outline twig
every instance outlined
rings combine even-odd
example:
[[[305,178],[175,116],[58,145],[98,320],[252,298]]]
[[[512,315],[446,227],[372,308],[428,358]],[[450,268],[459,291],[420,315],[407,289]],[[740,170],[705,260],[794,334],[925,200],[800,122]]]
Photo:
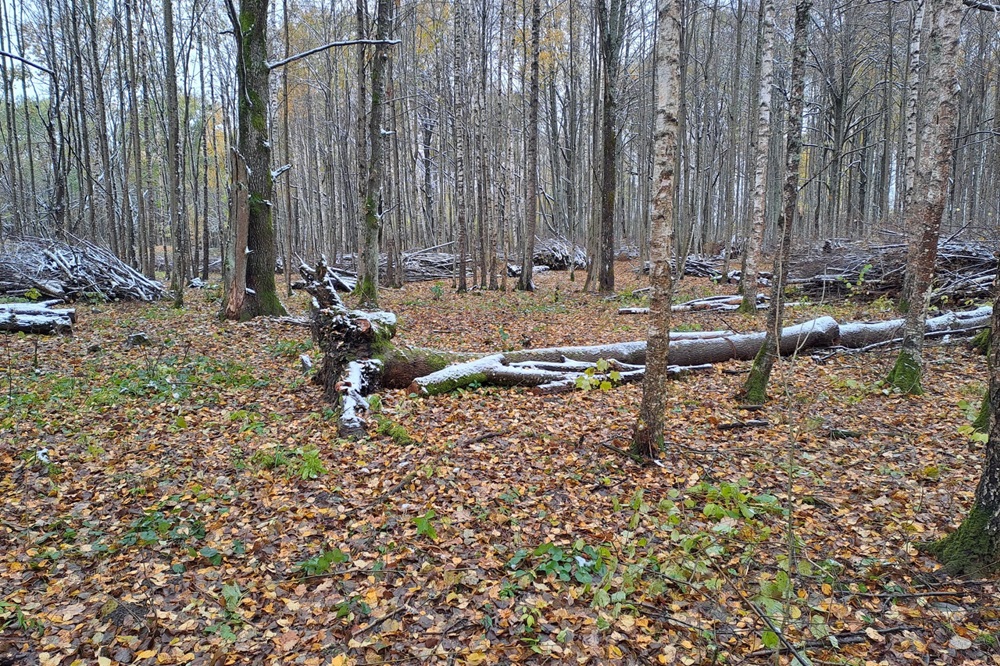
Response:
[[[835,639],[838,644],[855,644],[865,642],[871,638],[864,632],[847,632],[840,634],[832,634],[823,639],[812,639],[802,642],[797,646],[801,649],[831,647],[830,638]],[[881,629],[871,628],[876,632],[883,635],[898,633],[905,631],[921,630],[919,626],[903,625],[901,626]],[[774,650],[767,649],[765,650],[758,650],[747,655],[747,657],[758,657],[773,654]],[[781,652],[791,651],[783,647],[777,649]]]
[[[741,421],[732,423],[718,424],[717,429],[725,431],[745,428],[760,427],[766,427],[771,425],[768,420],[754,419],[755,420]]]
[[[462,438],[456,441],[456,445],[466,446],[472,444],[477,443],[496,437],[503,435],[505,433],[490,431],[468,439]]]
[[[599,446],[606,448],[620,455],[630,458],[635,462],[643,466],[648,466],[652,462],[639,455],[634,453],[607,443],[608,442],[598,442]]]
[[[382,617],[376,619],[368,626],[353,633],[351,637],[355,639],[371,631],[393,617],[402,613],[410,610],[409,607],[404,605],[399,607]]]
[[[760,617],[786,648],[802,666],[811,666],[810,662],[804,658],[801,654],[775,625],[772,620],[751,601],[729,578],[721,568],[713,563],[713,565],[716,570],[737,594],[741,599],[745,603]],[[772,651],[765,651],[766,655]]]

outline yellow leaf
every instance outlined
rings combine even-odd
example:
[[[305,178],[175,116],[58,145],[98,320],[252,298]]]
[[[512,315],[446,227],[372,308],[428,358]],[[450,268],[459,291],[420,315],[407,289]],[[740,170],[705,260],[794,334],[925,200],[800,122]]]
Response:
[[[137,653],[136,657],[140,659],[144,659],[152,657],[156,655],[158,651],[150,649],[151,650],[144,650]]]
[[[872,627],[865,628],[865,634],[872,640],[878,643],[882,643],[885,639],[884,636]]]
[[[99,666],[111,666],[112,662],[110,658],[103,656],[98,657],[98,662]]]
[[[833,591],[831,585],[827,583],[823,583],[821,587],[823,595],[831,595]]]
[[[487,655],[482,652],[473,652],[466,657],[465,662],[468,666],[477,666],[483,663],[487,660]]]
[[[614,645],[610,645],[607,650],[608,658],[611,659],[618,659],[622,658],[623,654],[621,649]]]
[[[330,662],[330,666],[348,666],[349,663],[347,655],[341,654],[334,657],[332,661]]]

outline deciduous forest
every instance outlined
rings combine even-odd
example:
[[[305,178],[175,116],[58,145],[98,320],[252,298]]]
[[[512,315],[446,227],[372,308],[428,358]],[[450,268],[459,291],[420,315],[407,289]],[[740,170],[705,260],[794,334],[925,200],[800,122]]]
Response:
[[[1000,664],[1000,281],[1000,5],[978,0],[522,0],[0,0],[0,494],[0,664],[626,664]]]

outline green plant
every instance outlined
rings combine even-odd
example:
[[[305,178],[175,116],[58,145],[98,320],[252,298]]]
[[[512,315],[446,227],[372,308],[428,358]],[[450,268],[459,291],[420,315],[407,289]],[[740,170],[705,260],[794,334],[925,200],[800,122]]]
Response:
[[[430,290],[433,300],[438,301],[443,297],[444,291],[443,285],[439,282],[435,282],[431,287]]]
[[[416,516],[413,520],[417,528],[417,534],[421,536],[425,536],[432,541],[437,541],[437,533],[433,524],[432,520],[436,517],[436,513],[432,510],[428,510],[423,516]]]
[[[295,359],[305,352],[313,349],[313,344],[311,340],[280,340],[276,342],[268,345],[265,348],[272,356],[290,358]]]
[[[321,554],[298,563],[297,567],[300,572],[307,576],[323,575],[328,573],[332,564],[347,563],[350,559],[348,554],[335,546],[332,550],[324,550]]]
[[[252,454],[249,460],[250,464],[256,467],[272,470],[289,465],[290,459],[290,455],[289,451],[281,447],[258,450]]]
[[[319,457],[319,452],[317,448],[313,447],[308,447],[294,450],[298,458],[293,464],[294,474],[303,480],[309,480],[318,478],[326,474],[327,470]]]
[[[610,390],[621,381],[621,374],[616,370],[611,370],[611,362],[604,359],[598,359],[594,366],[586,369],[583,374],[576,377],[575,384],[578,388],[585,390],[599,389],[602,390]]]
[[[40,636],[44,633],[44,625],[39,619],[30,617],[25,614],[19,605],[12,602],[0,600],[0,633],[10,627],[15,626],[19,629],[29,634],[36,634]]]

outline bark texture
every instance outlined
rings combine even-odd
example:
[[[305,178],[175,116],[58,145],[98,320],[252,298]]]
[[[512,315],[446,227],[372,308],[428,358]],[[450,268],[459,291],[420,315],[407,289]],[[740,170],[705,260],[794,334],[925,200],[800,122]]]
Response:
[[[930,57],[929,89],[936,98],[933,116],[926,121],[921,138],[921,157],[916,169],[914,184],[916,196],[907,212],[907,224],[916,243],[911,245],[908,260],[910,283],[904,341],[895,365],[887,378],[890,384],[906,393],[921,394],[922,356],[924,325],[931,292],[940,228],[949,186],[956,126],[956,101],[958,94],[957,64],[962,5],[954,0],[935,0],[931,3],[933,24],[930,36]]]
[[[532,49],[526,145],[526,150],[525,222],[522,249],[521,272],[517,286],[518,290],[533,291],[533,264],[535,237],[537,230],[538,202],[538,127],[540,35],[540,0],[533,0],[531,30]]]
[[[778,220],[779,248],[774,260],[771,297],[768,313],[765,340],[754,362],[744,388],[744,399],[750,404],[762,404],[766,398],[766,390],[773,367],[778,355],[778,334],[782,325],[785,300],[784,294],[788,278],[792,229],[796,211],[802,142],[801,138],[806,50],[806,40],[811,0],[802,0],[796,7],[791,78],[791,93],[788,114],[786,160],[786,168],[782,196],[782,210]],[[748,295],[745,291],[743,303],[747,302]]]
[[[373,307],[377,305],[380,241],[382,226],[382,198],[385,146],[383,122],[385,113],[386,79],[390,45],[383,43],[390,38],[393,0],[378,0],[376,15],[376,39],[382,42],[375,46],[371,74],[371,96],[367,130],[368,158],[362,194],[361,208],[363,216],[359,238],[357,292],[364,307]]]
[[[973,504],[969,513],[956,531],[943,539],[927,546],[927,550],[939,559],[951,574],[977,577],[990,574],[1000,570],[1000,417],[1000,345],[995,336],[1000,335],[1000,290],[998,287],[992,315],[991,344],[988,356],[989,376],[989,433],[985,448],[985,459],[982,474],[977,487]]]
[[[238,14],[231,17],[237,37],[238,149],[247,169],[247,244],[245,248],[235,247],[234,253],[246,253],[245,295],[236,317],[235,310],[224,303],[224,317],[246,320],[259,316],[282,315],[286,312],[277,295],[275,279],[276,251],[276,238],[272,214],[273,181],[269,136],[268,101],[270,94],[270,71],[267,58],[268,39],[267,34],[268,0],[241,0]]]
[[[650,302],[647,341],[647,358],[640,409],[633,433],[632,452],[651,459],[662,449],[666,407],[670,338],[672,275],[670,260],[672,252],[679,100],[680,62],[680,0],[659,0],[657,22],[656,63],[657,73],[655,157],[656,179],[652,202],[652,227],[650,239]]]
[[[756,313],[757,295],[757,281],[765,228],[768,158],[771,130],[771,92],[773,85],[774,35],[774,0],[762,0],[761,13],[762,26],[761,31],[761,52],[760,85],[758,108],[758,126],[756,138],[754,184],[751,225],[741,282],[743,297],[739,312]]]

